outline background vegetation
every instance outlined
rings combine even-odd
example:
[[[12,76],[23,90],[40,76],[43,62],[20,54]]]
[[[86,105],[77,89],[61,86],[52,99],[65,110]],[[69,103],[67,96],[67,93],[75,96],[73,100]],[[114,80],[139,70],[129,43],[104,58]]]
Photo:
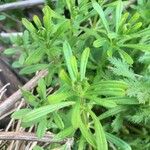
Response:
[[[150,65],[149,67],[150,57],[150,1],[146,0],[139,0],[132,4],[128,1],[82,0],[61,0],[63,1],[48,2],[42,9],[41,15],[41,7],[37,8],[37,15],[33,15],[33,18],[24,14],[26,11],[17,10],[13,15],[4,13],[0,15],[1,22],[6,25],[4,29],[9,30],[13,29],[17,25],[16,30],[24,32],[19,36],[13,36],[8,40],[0,39],[6,48],[10,43],[14,46],[4,50],[3,54],[13,58],[11,65],[15,69],[19,71],[19,74],[24,76],[29,79],[38,71],[43,70],[48,70],[48,75],[40,79],[36,88],[31,92],[21,88],[22,94],[27,104],[26,107],[14,112],[11,117],[17,120],[21,120],[21,126],[24,128],[34,127],[33,131],[41,139],[48,131],[55,135],[52,139],[54,143],[44,148],[38,143],[34,149],[54,149],[59,146],[59,149],[67,149],[90,150],[94,149],[101,150],[150,150],[150,104]],[[73,138],[71,145],[58,143],[67,138]],[[21,22],[19,18],[23,18]],[[50,87],[53,90],[49,91]]]

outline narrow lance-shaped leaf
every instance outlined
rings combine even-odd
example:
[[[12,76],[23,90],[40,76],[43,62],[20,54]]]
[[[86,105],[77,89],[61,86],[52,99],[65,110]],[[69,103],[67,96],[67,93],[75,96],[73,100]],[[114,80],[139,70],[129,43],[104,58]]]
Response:
[[[58,104],[54,104],[46,106],[43,106],[39,108],[33,110],[25,115],[23,119],[23,122],[30,122],[46,115],[54,111],[61,109],[61,108],[69,106],[74,104],[75,103],[71,101],[69,102],[63,102]]]
[[[90,114],[93,119],[95,128],[96,142],[97,146],[97,150],[108,150],[108,147],[104,131],[102,126],[99,120],[94,113],[90,110],[89,111]]]
[[[118,32],[119,26],[121,20],[121,16],[123,9],[123,5],[122,0],[119,0],[116,8],[116,32]]]
[[[39,122],[38,126],[37,131],[36,133],[39,138],[42,138],[44,135],[46,131],[47,127],[47,122],[46,118],[44,118]]]
[[[93,7],[97,12],[99,14],[103,24],[107,32],[108,34],[109,32],[109,26],[107,20],[106,20],[104,12],[102,8],[97,2],[93,0],[92,3]]]
[[[78,72],[77,61],[74,55],[73,57],[72,55],[71,59],[71,63],[70,63],[75,77],[77,80],[78,76]]]
[[[75,78],[71,65],[71,63],[70,62],[72,55],[73,57],[71,48],[68,42],[66,40],[63,45],[63,50],[65,58],[65,59],[67,66],[69,74],[72,80],[75,81],[76,78]]]
[[[54,120],[56,125],[57,125],[59,129],[64,129],[64,124],[62,119],[58,113],[56,112],[54,112],[53,115]]]
[[[31,74],[37,71],[45,69],[49,67],[49,64],[36,64],[34,65],[28,66],[20,70],[22,71],[18,72],[21,74]]]
[[[46,84],[44,79],[40,79],[38,82],[38,87],[37,88],[38,94],[39,94],[41,98],[46,99]]]
[[[69,136],[73,134],[75,130],[72,126],[69,127],[63,130],[57,134],[56,134],[52,140],[54,141],[58,141],[64,139]]]
[[[136,50],[140,50],[144,52],[148,51],[149,53],[150,49],[150,44],[145,45],[147,44],[124,44],[122,45],[121,46],[121,47],[125,47],[134,49],[134,50],[138,49]]]
[[[30,22],[25,18],[23,18],[22,21],[23,24],[27,29],[28,30],[31,32],[36,32],[36,30],[34,26],[33,26],[31,22]]]
[[[132,150],[129,144],[117,137],[109,133],[105,132],[107,140],[114,144],[119,148],[117,149],[126,150]]]
[[[38,16],[36,15],[34,15],[33,18],[33,20],[39,30],[42,26],[42,24]]]
[[[78,102],[77,101],[72,111],[72,116],[71,119],[72,125],[76,130],[80,125],[80,103]]]
[[[62,69],[60,72],[59,76],[61,80],[65,82],[66,84],[71,85],[71,80],[67,74],[65,70]]]
[[[86,48],[83,52],[81,56],[81,60],[80,69],[80,77],[81,81],[85,78],[86,66],[87,66],[88,58],[90,53],[90,49],[88,48]]]
[[[79,127],[81,132],[83,136],[89,144],[93,146],[95,149],[96,147],[96,142],[91,132],[87,127],[87,123],[86,126],[82,121],[80,116],[80,127]]]
[[[119,51],[119,52],[122,58],[129,64],[133,64],[133,60],[131,56],[129,54],[122,50]]]
[[[101,120],[107,118],[111,116],[113,116],[119,113],[127,110],[128,109],[124,106],[118,106],[113,108],[112,108],[108,110],[99,116],[100,121]]]

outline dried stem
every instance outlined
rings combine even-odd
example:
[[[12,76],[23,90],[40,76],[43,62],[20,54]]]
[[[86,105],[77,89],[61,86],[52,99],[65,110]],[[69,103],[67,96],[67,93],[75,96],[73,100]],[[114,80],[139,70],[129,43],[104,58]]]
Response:
[[[15,104],[22,96],[21,90],[20,89],[17,91],[9,97],[3,102],[0,104],[0,116],[4,115],[6,112],[13,108]],[[45,77],[48,73],[48,71],[46,70],[42,70],[44,71],[41,71],[34,77],[22,87],[24,90],[28,90],[29,91],[31,90],[36,86],[39,79]]]
[[[10,38],[12,36],[22,36],[24,34],[21,32],[14,32],[12,33],[0,33],[0,37],[5,38]]]
[[[18,132],[19,131],[15,132],[0,132],[0,140],[14,140],[29,141],[34,141],[41,142],[56,143],[65,143],[69,140],[67,139],[66,139],[59,141],[55,141],[53,140],[54,134],[50,133],[45,134],[45,136],[41,138],[38,138],[35,133],[22,132]]]
[[[44,4],[44,0],[24,0],[26,1],[21,1],[9,3],[1,5],[0,6],[0,12],[3,11],[5,11],[14,9],[27,8],[37,5]]]

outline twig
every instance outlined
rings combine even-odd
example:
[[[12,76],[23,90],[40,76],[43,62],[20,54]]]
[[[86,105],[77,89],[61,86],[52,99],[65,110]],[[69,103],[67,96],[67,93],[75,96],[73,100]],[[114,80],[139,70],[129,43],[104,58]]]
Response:
[[[12,36],[22,36],[24,34],[21,32],[14,32],[12,33],[0,33],[0,37],[5,38],[10,38]]]
[[[56,143],[65,143],[69,140],[68,139],[64,139],[60,141],[60,140],[58,141],[54,141],[53,139],[55,135],[51,133],[47,133],[44,137],[40,138],[37,137],[35,133],[21,132],[0,132],[0,140],[14,140],[29,141],[34,141],[41,142]]]
[[[27,8],[37,5],[44,4],[44,0],[24,0],[26,1],[22,1],[14,2],[6,4],[0,5],[0,12],[3,11],[10,10],[14,9]]]
[[[22,96],[21,90],[20,89],[17,91],[9,97],[3,102],[0,104],[0,116],[1,116],[7,112],[9,110],[14,107],[15,104]],[[48,71],[46,70],[42,70],[44,71],[41,71],[34,77],[22,87],[24,90],[28,90],[29,91],[35,87],[36,86],[39,79],[45,77],[48,73]]]

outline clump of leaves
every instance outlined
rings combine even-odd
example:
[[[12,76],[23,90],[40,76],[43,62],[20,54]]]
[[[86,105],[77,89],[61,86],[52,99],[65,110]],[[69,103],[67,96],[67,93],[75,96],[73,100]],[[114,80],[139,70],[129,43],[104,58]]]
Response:
[[[22,67],[20,73],[25,74],[31,74],[42,69],[48,68],[49,72],[48,77],[40,80],[34,94],[22,89],[23,96],[30,106],[28,108],[19,110],[12,115],[13,118],[22,120],[22,127],[28,127],[34,125],[36,128],[37,136],[41,138],[48,130],[55,134],[53,141],[58,141],[68,137],[74,137],[74,143],[71,148],[80,150],[89,149],[100,149],[98,150],[117,149],[128,150],[141,148],[141,142],[144,136],[144,144],[149,142],[149,127],[150,119],[149,115],[150,111],[149,72],[149,52],[150,48],[149,37],[150,29],[148,25],[143,23],[143,18],[137,11],[127,12],[124,8],[124,3],[120,0],[113,2],[100,2],[84,0],[76,3],[71,1],[56,2],[55,6],[60,6],[53,9],[46,5],[43,9],[43,21],[37,16],[33,17],[34,24],[25,19],[21,20],[28,31],[24,32],[23,36],[19,38],[18,42],[14,41],[21,48],[19,61],[15,62],[17,67]],[[54,90],[49,94],[48,90],[51,85]],[[5,53],[10,54],[12,50],[6,50]],[[144,135],[140,132],[141,126],[144,131]],[[65,14],[63,7],[67,10],[68,14]],[[150,148],[148,143],[146,145],[146,150]],[[56,146],[52,144],[50,147],[51,149]]]

